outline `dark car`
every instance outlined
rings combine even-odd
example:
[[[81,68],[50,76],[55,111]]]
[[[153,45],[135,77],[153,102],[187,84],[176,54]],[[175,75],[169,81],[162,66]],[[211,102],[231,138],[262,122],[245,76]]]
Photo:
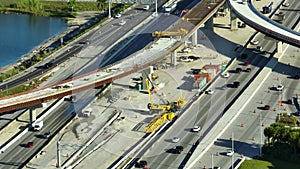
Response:
[[[49,68],[53,66],[53,63],[51,62],[47,63],[44,65],[44,68]]]
[[[264,110],[269,110],[270,109],[270,105],[265,105],[264,108]]]
[[[33,142],[28,142],[26,145],[27,148],[29,148],[33,147]]]
[[[240,73],[242,70],[242,68],[236,68],[235,72],[236,70],[236,73]]]
[[[288,99],[287,102],[288,104],[292,104],[292,100],[290,99]]]
[[[193,56],[188,56],[188,59],[197,60],[199,59],[199,57]]]
[[[294,76],[295,79],[299,79],[300,78],[300,74],[299,76],[298,74]]]
[[[202,69],[193,69],[192,72],[194,74],[199,74],[201,70]]]
[[[238,81],[234,81],[233,83],[233,87],[236,88],[238,88],[240,84],[240,82]]]
[[[242,53],[244,54],[241,54],[240,58],[242,59],[246,59],[248,55],[246,53]]]
[[[176,146],[175,149],[180,150],[178,151],[182,152],[184,148],[182,147],[184,146]]]

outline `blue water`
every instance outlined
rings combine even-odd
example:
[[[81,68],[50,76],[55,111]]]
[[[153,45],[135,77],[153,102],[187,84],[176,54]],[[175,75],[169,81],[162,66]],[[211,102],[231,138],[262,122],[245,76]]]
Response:
[[[63,19],[50,17],[34,16],[27,15],[21,14],[0,14],[0,67],[8,65],[17,61],[24,55],[31,51],[32,49],[46,41],[48,39],[54,36],[59,34],[67,29],[67,25]]]

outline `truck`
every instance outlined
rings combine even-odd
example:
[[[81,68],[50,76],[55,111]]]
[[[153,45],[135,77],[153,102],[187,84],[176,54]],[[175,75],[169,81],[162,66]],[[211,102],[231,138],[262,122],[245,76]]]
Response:
[[[31,128],[32,126],[32,130],[37,131],[41,130],[41,129],[43,126],[43,121],[35,121],[34,123],[33,121]]]

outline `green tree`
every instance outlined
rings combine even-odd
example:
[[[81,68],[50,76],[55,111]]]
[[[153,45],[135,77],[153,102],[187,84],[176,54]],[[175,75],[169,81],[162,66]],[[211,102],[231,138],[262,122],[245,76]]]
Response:
[[[297,151],[297,147],[299,146],[299,139],[300,141],[299,136],[300,135],[299,131],[293,131],[289,133],[288,141],[290,145],[294,148],[294,152],[296,155]]]
[[[269,143],[270,145],[270,139],[273,146],[274,140],[275,139],[273,139],[275,135],[275,131],[273,127],[271,126],[268,127],[264,129],[264,134],[267,138],[268,145]]]
[[[108,0],[97,0],[97,6],[99,10],[106,10],[108,6]]]

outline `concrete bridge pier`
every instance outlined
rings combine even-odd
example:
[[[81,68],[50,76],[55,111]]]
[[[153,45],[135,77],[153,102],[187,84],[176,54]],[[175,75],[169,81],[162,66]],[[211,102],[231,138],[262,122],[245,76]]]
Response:
[[[27,113],[28,111],[29,115],[29,123],[31,124],[35,121],[36,121],[37,114],[36,110],[39,108],[45,107],[45,104],[38,104],[40,105],[33,106],[29,108],[28,109],[26,112]],[[27,118],[26,122],[28,120]]]
[[[280,53],[278,54],[282,53],[282,45],[283,45],[282,41],[277,41],[276,44],[277,53]]]
[[[198,31],[197,30],[195,31],[194,32],[192,36],[192,44],[193,46],[197,46],[198,42],[197,38],[198,36],[198,32],[197,34]]]
[[[238,29],[237,26],[237,17],[231,9],[230,12],[230,24],[231,28],[230,26],[231,30],[232,31],[236,31]]]
[[[177,65],[177,57],[176,59],[177,53],[176,55],[176,50],[174,50],[171,54],[171,64],[175,66]]]

